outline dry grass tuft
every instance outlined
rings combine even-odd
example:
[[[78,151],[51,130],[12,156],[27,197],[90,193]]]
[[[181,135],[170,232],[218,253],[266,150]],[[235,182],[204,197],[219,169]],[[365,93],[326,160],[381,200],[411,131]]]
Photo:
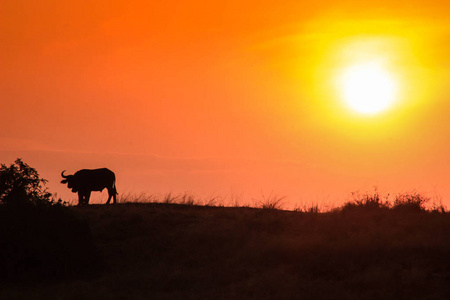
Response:
[[[262,196],[262,200],[258,202],[259,204],[257,207],[267,210],[281,210],[285,204],[286,196],[280,196],[271,194],[268,196]]]

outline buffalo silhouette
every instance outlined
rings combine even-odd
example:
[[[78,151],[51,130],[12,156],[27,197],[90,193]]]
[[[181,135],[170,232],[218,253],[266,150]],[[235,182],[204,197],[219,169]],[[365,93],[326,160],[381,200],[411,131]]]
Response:
[[[106,204],[110,203],[111,198],[113,198],[113,203],[116,203],[116,197],[117,193],[115,183],[115,173],[105,167],[100,169],[83,169],[78,171],[72,175],[64,175],[65,170],[60,174],[64,179],[60,182],[63,184],[67,183],[67,187],[73,191],[71,192],[78,193],[79,200],[78,205],[82,205],[89,204],[90,195],[92,191],[101,191],[107,187],[108,193],[108,199]]]

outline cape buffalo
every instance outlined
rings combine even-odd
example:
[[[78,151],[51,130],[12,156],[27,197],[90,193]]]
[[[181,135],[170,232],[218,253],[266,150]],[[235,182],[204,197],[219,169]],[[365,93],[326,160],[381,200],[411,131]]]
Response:
[[[78,193],[79,200],[78,205],[88,204],[90,197],[92,191],[101,191],[106,187],[108,191],[108,199],[106,204],[110,203],[111,198],[113,198],[113,203],[116,203],[116,197],[117,193],[115,185],[115,173],[105,167],[100,169],[83,169],[78,171],[72,175],[64,175],[65,169],[60,175],[65,179],[60,182],[64,184],[67,183],[68,188],[72,189],[72,192]]]

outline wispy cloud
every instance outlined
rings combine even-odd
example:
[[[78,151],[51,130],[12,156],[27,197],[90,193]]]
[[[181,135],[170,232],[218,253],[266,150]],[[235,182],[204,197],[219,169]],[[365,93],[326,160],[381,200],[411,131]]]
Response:
[[[43,143],[39,142],[35,140],[28,139],[14,138],[1,138],[0,136],[0,152],[3,151],[59,151],[56,149],[54,149]]]

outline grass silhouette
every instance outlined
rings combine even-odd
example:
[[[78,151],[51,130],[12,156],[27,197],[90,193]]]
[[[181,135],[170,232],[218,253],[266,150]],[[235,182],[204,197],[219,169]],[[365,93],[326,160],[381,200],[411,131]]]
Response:
[[[279,210],[280,197],[269,197],[257,208],[216,206],[219,201],[208,201],[190,195],[154,197],[150,199],[153,203],[144,203],[145,196],[137,197],[139,203],[132,203],[133,197],[128,194],[127,202],[115,206],[95,205],[71,208],[90,224],[93,238],[107,266],[106,271],[96,278],[36,285],[2,286],[2,296],[7,299],[211,299],[447,299],[450,294],[450,216],[443,206],[426,207],[427,199],[417,194],[399,195],[392,201],[375,193],[362,195],[338,208],[322,212],[315,205],[294,211]]]

